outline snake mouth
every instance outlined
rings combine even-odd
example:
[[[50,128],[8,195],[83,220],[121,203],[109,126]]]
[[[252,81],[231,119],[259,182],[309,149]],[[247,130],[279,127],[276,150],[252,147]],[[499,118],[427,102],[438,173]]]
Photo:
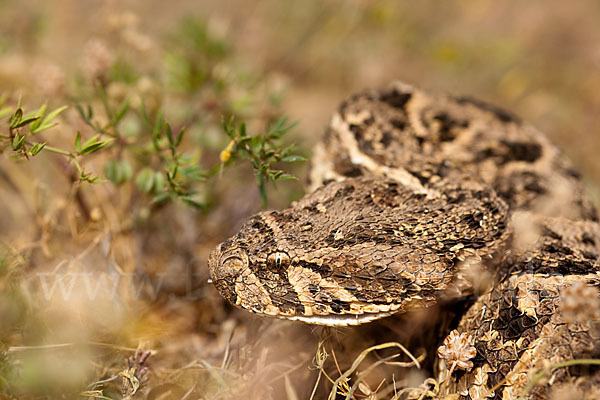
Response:
[[[338,327],[359,325],[389,316],[396,313],[392,311],[390,312],[354,314],[339,314],[317,315],[308,316],[302,315],[286,316],[285,319],[301,321],[306,323]]]

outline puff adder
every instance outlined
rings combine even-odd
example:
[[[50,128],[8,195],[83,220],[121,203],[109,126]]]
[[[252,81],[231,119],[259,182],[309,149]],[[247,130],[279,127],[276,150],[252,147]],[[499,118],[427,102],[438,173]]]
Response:
[[[510,113],[474,99],[427,92],[398,81],[383,89],[359,93],[341,104],[313,155],[309,193],[285,210],[262,212],[248,219],[238,233],[218,246],[209,258],[211,276],[219,292],[233,304],[256,313],[318,324],[338,326],[361,324],[393,314],[480,292],[459,322],[457,332],[468,334],[476,351],[471,369],[454,373],[445,389],[466,399],[492,398],[513,399],[523,394],[529,379],[527,372],[574,359],[600,358],[600,266],[600,229],[597,216],[572,165],[543,134]],[[577,390],[589,398],[600,398],[600,369],[585,365],[553,370],[551,378],[526,393],[529,398],[545,399],[558,390]],[[484,276],[492,283],[481,284]]]

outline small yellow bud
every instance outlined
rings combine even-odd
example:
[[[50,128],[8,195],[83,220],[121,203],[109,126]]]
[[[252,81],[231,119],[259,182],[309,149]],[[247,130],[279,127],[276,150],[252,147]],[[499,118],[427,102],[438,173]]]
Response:
[[[225,149],[220,154],[220,158],[221,162],[225,163],[226,162],[230,159],[231,155],[231,153],[229,150]]]
[[[228,161],[231,157],[231,152],[235,144],[235,142],[233,139],[228,145],[220,154],[220,159],[222,163],[224,163]]]

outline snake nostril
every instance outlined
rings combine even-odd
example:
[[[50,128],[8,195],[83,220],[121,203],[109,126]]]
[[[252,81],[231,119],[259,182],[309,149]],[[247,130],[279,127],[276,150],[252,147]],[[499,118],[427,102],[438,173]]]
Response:
[[[241,273],[248,265],[248,258],[246,254],[238,248],[230,249],[224,242],[215,248],[210,255],[208,261],[211,278],[213,281],[224,280],[230,281]]]
[[[241,258],[236,256],[230,256],[222,261],[221,266],[222,269],[226,271],[235,271],[240,270],[243,266],[243,262]]]
[[[239,275],[244,269],[248,267],[248,258],[245,252],[238,248],[232,249],[226,249],[226,252],[220,251],[220,261],[218,264],[218,269],[220,273],[223,277],[231,277]]]

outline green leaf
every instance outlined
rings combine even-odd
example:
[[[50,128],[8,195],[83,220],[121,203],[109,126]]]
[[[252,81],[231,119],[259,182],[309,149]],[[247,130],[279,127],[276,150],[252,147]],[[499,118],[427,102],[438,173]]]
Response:
[[[43,120],[42,118],[38,118],[30,124],[29,129],[30,133],[36,133]]]
[[[110,144],[115,140],[110,139],[103,141],[99,141],[99,136],[95,134],[95,136],[86,141],[82,146],[81,144],[81,150],[78,152],[82,155],[91,154],[105,147]]]
[[[47,109],[47,103],[43,103],[38,109],[25,114],[24,113],[24,118],[29,118],[35,116],[42,116],[46,113]]]
[[[199,160],[199,158],[197,154],[189,154],[183,153],[177,155],[177,160],[178,158],[180,164],[185,164],[187,165],[192,164],[196,164]]]
[[[78,131],[76,135],[75,141],[74,144],[74,148],[75,152],[80,152],[81,148],[81,135],[79,131]]]
[[[269,172],[269,179],[271,180],[275,180],[285,172],[283,171],[279,170],[277,171],[273,171]]]
[[[45,122],[49,122],[53,120],[55,118],[61,113],[69,107],[65,105],[66,106],[62,106],[50,112],[44,119]]]
[[[133,171],[131,165],[125,160],[124,160],[120,163],[119,170],[120,177],[122,182],[128,181],[132,178],[133,174]]]
[[[170,181],[174,181],[177,175],[179,169],[179,165],[176,163],[174,163],[172,167],[172,169],[170,173],[167,173],[167,175]]]
[[[282,162],[288,163],[305,161],[307,160],[303,157],[299,155],[290,155],[292,156],[287,156],[282,158],[281,161]]]
[[[202,203],[188,196],[180,196],[179,198],[185,202],[187,204],[199,209],[204,209],[205,207],[206,206]]]
[[[45,142],[43,143],[35,143],[31,148],[29,151],[29,153],[31,156],[35,156],[45,147],[47,143]]]
[[[117,125],[122,119],[126,114],[129,109],[129,103],[130,105],[129,99],[125,99],[123,103],[119,109],[117,111],[114,118],[114,125]]]
[[[177,139],[175,143],[175,147],[178,147],[180,144],[182,140],[185,129],[186,128],[181,128],[178,135]]]
[[[23,146],[25,141],[25,136],[22,136],[17,133],[14,137],[13,139],[12,146],[13,150],[16,151],[20,150]]]
[[[27,125],[41,118],[38,116],[36,117],[32,117],[20,120],[19,122],[14,125],[11,126],[11,128],[16,129]]]
[[[94,176],[90,173],[85,173],[84,169],[79,169],[80,173],[79,181],[80,180],[81,181],[88,182],[92,184],[96,184],[104,181],[99,178],[100,177]]]
[[[173,135],[171,127],[169,123],[167,123],[169,122],[165,123],[166,135],[169,142],[170,147],[173,148],[174,143],[173,139]]]
[[[68,108],[68,106],[62,106],[52,111],[41,120],[42,121],[34,126],[32,125],[31,129],[30,129],[32,133],[37,133],[48,129],[58,124],[51,121],[56,118],[58,115]]]
[[[93,116],[93,111],[91,106],[87,105],[86,111],[80,104],[76,104],[75,107],[79,113],[82,119],[89,125],[91,124],[91,120]]]
[[[171,196],[172,195],[168,192],[158,193],[153,199],[154,204],[155,203],[159,203],[168,200]]]
[[[222,116],[221,120],[223,128],[226,133],[231,139],[235,139],[235,131],[234,126],[235,118],[236,117],[232,116],[227,121],[224,116]]]
[[[197,165],[192,165],[194,166],[190,166],[181,168],[181,174],[185,177],[192,180],[200,181],[205,179],[207,175],[207,172],[201,167]]]
[[[259,154],[261,149],[264,145],[264,143],[263,136],[255,136],[251,138],[250,144],[251,152],[256,155],[258,155]]]
[[[153,132],[152,131],[153,138],[158,139],[159,136],[164,124],[164,117],[162,111],[159,111],[156,121],[154,125]]]
[[[130,164],[127,160],[121,160],[119,167],[120,171],[119,171],[121,179],[121,181],[125,182],[130,180],[132,178],[133,174],[133,170]]]
[[[271,150],[265,150],[263,156],[261,157],[267,159],[273,157],[271,156],[275,155],[275,151],[270,149]]]
[[[91,154],[96,152],[107,146],[113,142],[115,140],[111,139],[108,140],[92,143],[88,145],[84,145],[81,150],[80,153],[82,155]]]
[[[127,160],[111,160],[104,166],[104,173],[107,179],[114,183],[118,185],[122,184],[128,181],[132,178],[133,174],[132,168],[130,164]]]
[[[297,180],[298,178],[292,175],[284,173],[276,178],[277,181],[293,180]]]
[[[265,135],[270,139],[277,139],[285,134],[294,127],[298,125],[298,120],[286,126],[287,118],[283,115],[275,124],[275,126]]]
[[[135,181],[136,185],[141,191],[145,193],[149,193],[152,191],[154,184],[154,179],[155,175],[153,170],[149,168],[143,168],[138,174]]]
[[[158,171],[154,173],[153,184],[152,192],[154,193],[158,193],[164,190],[166,186],[166,181],[164,176],[160,171],[159,173]]]
[[[277,121],[273,130],[277,131],[281,130],[283,126],[284,126],[287,119],[284,115],[277,120]]]
[[[155,171],[150,168],[143,168],[138,174],[135,181],[136,185],[142,192],[150,194],[151,193],[158,193],[164,191],[166,185],[166,181],[164,176],[161,172]]]
[[[121,182],[118,170],[118,160],[111,160],[105,165],[104,170],[105,177],[115,184],[120,184]]]
[[[83,151],[84,147],[85,148],[98,142],[99,137],[100,136],[96,135],[94,136],[86,141],[87,142],[84,142],[82,146],[81,145]]]
[[[47,104],[45,102],[44,104],[37,109],[37,110],[24,114],[23,119],[28,119],[34,117],[38,117],[38,118],[34,124],[39,122],[41,118],[46,112],[47,108]]]
[[[57,123],[48,123],[48,124],[41,122],[43,123],[36,124],[36,127],[32,126],[30,130],[32,134],[33,133],[38,133],[51,128],[59,124]]]
[[[76,104],[75,107],[75,108],[78,112],[80,115],[82,119],[86,120],[86,117],[85,112],[83,108],[80,104]]]
[[[97,94],[101,101],[103,105],[106,115],[111,119],[114,115],[110,106],[107,96],[106,91],[104,86],[98,82],[95,85]]]
[[[291,144],[283,149],[280,153],[281,157],[284,158],[290,154],[295,148],[295,144]]]
[[[47,103],[45,103],[41,106],[35,111],[33,115],[36,115],[42,117],[46,114],[47,108]]]
[[[23,110],[19,107],[12,115],[9,120],[9,125],[12,129],[13,128],[18,124],[21,122],[23,115]]]

